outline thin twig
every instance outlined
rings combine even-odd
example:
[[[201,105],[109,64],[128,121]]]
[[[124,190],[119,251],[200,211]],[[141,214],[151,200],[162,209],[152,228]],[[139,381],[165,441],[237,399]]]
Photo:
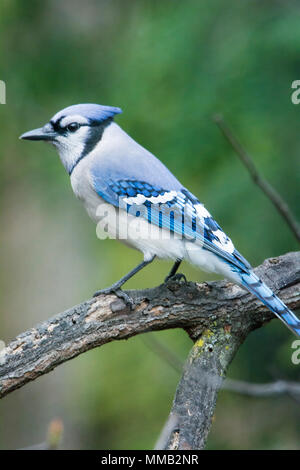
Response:
[[[222,389],[241,394],[250,396],[259,397],[274,396],[286,394],[294,396],[295,395],[300,395],[300,383],[296,382],[279,380],[273,382],[262,384],[249,383],[242,381],[230,379],[226,379],[223,383]]]
[[[236,137],[233,134],[231,130],[225,122],[222,115],[218,114],[213,117],[215,122],[218,126],[225,137],[231,145],[241,160],[248,170],[252,179],[260,188],[271,201],[278,211],[283,217],[298,241],[300,242],[300,226],[295,217],[292,213],[288,205],[274,188],[270,185],[271,184],[260,175],[251,157],[243,147]]]
[[[162,359],[173,368],[176,372],[181,373],[183,368],[184,363],[171,349],[166,346],[160,341],[155,338],[154,334],[149,334],[141,336],[144,343],[148,348]]]

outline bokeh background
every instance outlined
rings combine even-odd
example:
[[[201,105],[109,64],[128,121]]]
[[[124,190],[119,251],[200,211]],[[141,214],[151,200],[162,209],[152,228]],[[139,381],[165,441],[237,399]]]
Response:
[[[257,166],[299,216],[300,107],[291,103],[291,82],[300,78],[300,54],[299,1],[245,0],[241,1],[157,0],[43,0],[0,0],[0,77],[7,85],[7,104],[0,107],[1,165],[1,291],[0,338],[7,343],[17,334],[39,322],[91,296],[94,291],[118,279],[141,259],[140,254],[112,241],[98,241],[95,227],[72,193],[69,180],[53,148],[42,143],[21,142],[17,137],[25,131],[42,125],[58,110],[70,104],[89,102],[120,106],[124,112],[116,121],[134,138],[159,157],[205,204],[253,265],[260,264],[264,259],[298,249],[294,236],[269,201],[250,181],[250,177],[210,117],[220,111],[253,157]],[[110,344],[82,355],[4,399],[0,404],[0,449],[24,448],[44,440],[48,424],[56,416],[64,421],[63,449],[151,449],[168,415],[180,374],[155,353],[145,337],[139,336],[128,341]],[[300,448],[300,405],[288,397],[256,399],[223,391],[220,395],[208,444],[209,449]],[[276,378],[299,380],[299,368],[291,363],[291,344],[294,338],[277,320],[250,335],[230,368],[229,377],[257,382],[271,381]],[[160,341],[183,361],[192,344],[184,331],[175,330],[146,335]],[[130,288],[153,286],[163,280],[172,263],[158,261],[127,283]],[[189,279],[201,281],[213,278],[184,265],[182,269]]]

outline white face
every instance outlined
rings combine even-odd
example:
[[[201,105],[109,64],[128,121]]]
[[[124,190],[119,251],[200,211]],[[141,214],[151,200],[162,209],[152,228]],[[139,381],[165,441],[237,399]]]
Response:
[[[91,130],[95,128],[90,127],[87,119],[79,115],[71,115],[63,118],[56,122],[50,121],[50,123],[55,126],[55,130],[57,130],[55,138],[51,142],[57,149],[62,162],[69,174],[73,167],[83,154],[86,144],[91,136]]]

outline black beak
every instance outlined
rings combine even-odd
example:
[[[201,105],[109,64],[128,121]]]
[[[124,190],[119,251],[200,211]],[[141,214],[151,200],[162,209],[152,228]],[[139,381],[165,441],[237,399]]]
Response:
[[[25,133],[20,136],[20,139],[27,140],[31,140],[36,141],[40,140],[49,141],[53,141],[56,136],[56,134],[53,130],[52,125],[51,127],[48,123],[42,128],[40,128],[29,131]]]

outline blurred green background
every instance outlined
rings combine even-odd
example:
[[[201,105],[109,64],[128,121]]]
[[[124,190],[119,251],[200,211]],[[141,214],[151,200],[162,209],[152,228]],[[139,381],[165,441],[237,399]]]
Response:
[[[25,131],[42,125],[57,111],[70,104],[92,102],[122,107],[124,113],[116,120],[135,139],[155,154],[204,202],[244,255],[255,266],[266,258],[299,249],[295,238],[269,201],[250,181],[250,177],[210,117],[220,111],[253,157],[257,166],[299,216],[299,198],[300,108],[291,103],[291,82],[300,78],[300,54],[299,1],[252,0],[236,1],[163,0],[71,0],[0,0],[0,77],[7,85],[7,105],[0,105],[1,167],[1,291],[0,338],[6,342],[25,329],[91,296],[94,291],[118,279],[141,259],[141,255],[114,241],[98,241],[95,227],[72,193],[68,177],[52,147],[43,144],[18,141],[18,136]],[[151,350],[140,335],[126,342],[116,342],[84,354],[4,399],[0,404],[0,448],[19,448],[42,442],[51,418],[61,417],[65,427],[63,447],[74,449],[151,449],[168,415],[180,375]],[[220,395],[208,444],[209,449],[300,448],[300,405],[288,397],[252,399],[223,391]],[[250,335],[229,370],[229,377],[259,382],[281,378],[299,380],[299,368],[291,363],[291,344],[294,338],[277,320]],[[131,288],[154,286],[163,280],[172,263],[157,261],[127,284]],[[190,340],[182,330],[151,334],[184,360],[191,346]],[[182,271],[191,279],[201,281],[213,278],[184,265]]]

